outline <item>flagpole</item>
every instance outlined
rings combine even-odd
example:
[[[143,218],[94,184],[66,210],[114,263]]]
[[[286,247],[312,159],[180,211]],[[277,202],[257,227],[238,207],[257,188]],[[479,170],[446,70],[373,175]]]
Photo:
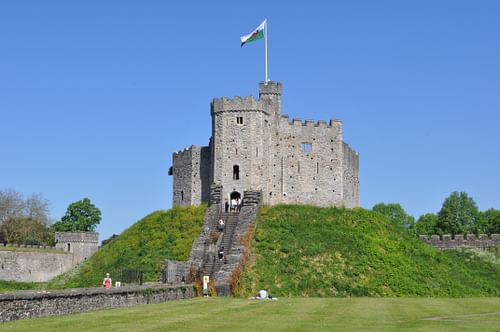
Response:
[[[268,47],[267,26],[267,18],[265,21],[265,84],[267,85],[269,80],[268,77]]]

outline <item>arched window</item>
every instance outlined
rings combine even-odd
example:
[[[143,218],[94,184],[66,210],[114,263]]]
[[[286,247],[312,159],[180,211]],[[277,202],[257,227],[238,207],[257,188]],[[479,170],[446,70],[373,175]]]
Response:
[[[239,180],[239,167],[238,165],[234,165],[233,168],[233,180]]]
[[[67,243],[67,251],[70,252],[71,246],[71,244],[69,243]]]

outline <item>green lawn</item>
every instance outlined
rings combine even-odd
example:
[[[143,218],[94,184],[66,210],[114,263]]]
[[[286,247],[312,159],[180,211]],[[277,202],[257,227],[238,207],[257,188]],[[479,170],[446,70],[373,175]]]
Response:
[[[112,332],[127,331],[256,331],[430,331],[500,331],[500,298],[335,298],[284,298],[277,301],[259,301],[224,298],[195,298],[197,299],[169,302],[156,305],[143,305],[122,309],[114,309],[82,314],[11,322],[0,324],[0,331],[108,331]]]

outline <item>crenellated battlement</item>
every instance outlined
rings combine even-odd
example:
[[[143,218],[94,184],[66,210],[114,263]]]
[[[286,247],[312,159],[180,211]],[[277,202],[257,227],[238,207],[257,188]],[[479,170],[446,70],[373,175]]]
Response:
[[[237,96],[232,99],[227,97],[217,98],[212,100],[211,106],[211,110],[212,114],[217,112],[230,111],[263,111],[264,107],[261,100],[256,100],[253,96],[241,97]]]
[[[469,234],[465,236],[461,234],[457,234],[453,236],[451,235],[442,235],[442,238],[438,235],[431,235],[430,237],[427,235],[419,235],[419,239],[435,247],[443,250],[448,249],[454,249],[460,247],[466,247],[466,246],[479,248],[483,249],[496,247],[500,246],[500,234],[492,234],[489,236],[486,234],[480,234],[477,237],[473,234]]]
[[[194,150],[201,150],[202,147],[197,145],[193,145],[189,147],[188,147],[173,153],[175,155],[173,156],[178,156],[183,155],[187,153],[191,153]]]
[[[25,249],[42,250],[42,251],[46,250],[50,250],[62,253],[64,253],[65,252],[61,249],[54,246],[40,245],[31,245],[12,243],[0,243],[0,250],[5,249],[3,248],[12,249],[17,249],[15,248]]]
[[[316,121],[312,120],[303,120],[299,118],[294,118],[290,121],[289,115],[281,115],[280,120],[280,125],[285,125],[287,124],[294,127],[310,127],[329,128],[333,128],[337,129],[342,125],[342,121],[335,119],[330,120],[328,123],[324,120],[320,120]]]

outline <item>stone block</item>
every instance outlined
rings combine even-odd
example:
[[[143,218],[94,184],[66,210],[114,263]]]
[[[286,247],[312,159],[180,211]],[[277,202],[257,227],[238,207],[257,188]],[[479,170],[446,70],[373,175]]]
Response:
[[[467,234],[466,238],[468,242],[471,242],[476,241],[476,236],[473,234]]]

